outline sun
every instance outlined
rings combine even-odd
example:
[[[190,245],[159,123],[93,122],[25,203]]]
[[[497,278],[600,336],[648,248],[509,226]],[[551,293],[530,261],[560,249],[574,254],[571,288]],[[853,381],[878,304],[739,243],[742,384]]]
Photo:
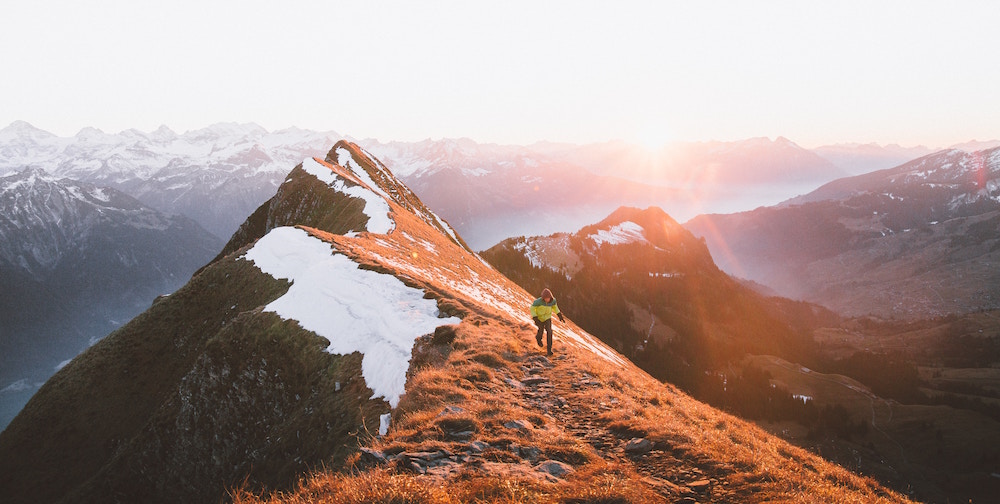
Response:
[[[633,141],[647,150],[651,152],[658,152],[664,148],[673,141],[672,133],[667,125],[660,123],[651,123],[637,128],[633,136]]]

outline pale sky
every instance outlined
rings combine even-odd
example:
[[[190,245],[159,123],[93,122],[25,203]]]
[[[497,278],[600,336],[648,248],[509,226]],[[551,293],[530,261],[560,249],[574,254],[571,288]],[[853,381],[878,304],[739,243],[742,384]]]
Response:
[[[149,132],[164,124],[180,133],[219,122],[255,122],[270,130],[294,126],[386,141],[466,136],[481,142],[525,144],[544,140],[582,143],[615,139],[646,142],[721,140],[784,136],[806,147],[845,142],[945,146],[960,142],[1000,138],[1000,5],[991,1],[519,1],[392,1],[66,0],[6,0],[0,18],[0,128],[17,119],[66,137],[89,125],[113,134],[130,127]]]

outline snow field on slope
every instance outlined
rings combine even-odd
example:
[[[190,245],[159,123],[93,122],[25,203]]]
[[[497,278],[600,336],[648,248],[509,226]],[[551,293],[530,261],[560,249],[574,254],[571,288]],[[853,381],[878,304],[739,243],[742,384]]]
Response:
[[[386,199],[391,199],[389,195],[377,184],[373,181],[368,173],[365,169],[355,162],[353,156],[348,149],[342,147],[336,150],[337,164],[348,169],[363,182],[379,194]],[[371,163],[376,164],[373,158],[369,155]]]
[[[457,317],[439,318],[436,300],[423,298],[423,291],[408,287],[394,276],[364,270],[344,255],[334,254],[330,245],[297,228],[283,227],[273,230],[263,237],[243,256],[262,271],[277,279],[287,279],[293,282],[287,293],[265,307],[265,311],[273,312],[285,319],[297,321],[304,329],[312,331],[330,341],[327,351],[333,354],[349,354],[356,351],[362,353],[362,374],[366,383],[373,391],[372,398],[383,397],[394,409],[405,390],[406,374],[416,338],[433,332],[437,326],[461,322]]]
[[[391,266],[411,276],[429,279],[454,291],[465,298],[477,301],[483,305],[504,313],[513,320],[531,324],[530,309],[531,300],[526,300],[516,295],[506,287],[483,277],[470,268],[460,265],[454,266],[465,270],[460,273],[450,269],[446,271],[432,266],[421,266],[382,255],[374,252],[373,256],[378,262]],[[604,346],[588,333],[573,330],[570,326],[565,325],[560,328],[554,327],[554,335],[558,337],[568,337],[568,342],[589,351],[613,364],[623,366],[627,363],[622,357]],[[400,251],[399,257],[407,257],[410,255],[398,245],[385,240],[376,240],[379,245]],[[403,236],[416,243],[407,233]],[[492,267],[480,258],[487,267]]]
[[[371,190],[359,185],[349,187],[342,178],[337,175],[328,168],[319,163],[314,159],[310,158],[303,161],[302,165],[304,170],[337,191],[365,201],[364,213],[369,217],[367,228],[368,233],[387,234],[395,228],[395,224],[390,216],[391,210],[385,198]],[[372,187],[376,187],[364,170],[353,170],[356,175]]]
[[[349,150],[345,148],[340,148],[336,150],[337,164],[348,169],[375,192],[383,197],[388,201],[393,200],[392,196],[385,192],[383,188],[373,181],[369,173],[354,160],[353,156]],[[427,210],[431,215],[426,215],[420,208],[411,208],[410,210],[423,220],[433,225],[435,222],[451,236],[457,244],[459,242],[456,233],[447,223],[432,211]],[[394,172],[380,162],[376,157],[366,150],[362,148],[362,152],[374,166],[383,171],[390,177],[397,180]],[[397,199],[396,203],[401,203]]]
[[[526,242],[523,242],[514,244],[514,249],[523,254],[529,261],[533,267],[538,268],[548,267],[548,265],[542,261],[537,250],[533,244]]]
[[[596,233],[589,236],[598,246],[607,243],[613,245],[647,241],[644,235],[644,228],[635,222],[625,221],[607,230],[601,230]]]

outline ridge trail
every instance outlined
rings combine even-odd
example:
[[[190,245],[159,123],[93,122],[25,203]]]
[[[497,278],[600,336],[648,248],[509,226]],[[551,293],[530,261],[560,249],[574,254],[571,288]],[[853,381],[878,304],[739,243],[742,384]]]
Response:
[[[608,416],[619,404],[614,396],[598,399],[610,385],[573,364],[575,359],[571,354],[556,353],[552,358],[530,352],[521,363],[524,377],[520,391],[527,404],[537,412],[563,427],[566,432],[591,446],[596,454],[609,461],[632,464],[648,485],[672,502],[690,503],[732,501],[735,493],[727,489],[724,470],[709,462],[701,463],[677,452],[668,443],[647,441],[642,433],[616,423]]]

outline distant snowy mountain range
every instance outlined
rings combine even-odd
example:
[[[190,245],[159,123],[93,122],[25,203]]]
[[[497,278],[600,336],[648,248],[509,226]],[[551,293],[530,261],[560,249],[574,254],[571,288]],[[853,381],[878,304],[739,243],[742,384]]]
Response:
[[[844,144],[807,150],[786,139],[757,138],[734,142],[701,142],[672,145],[657,153],[619,141],[584,145],[541,143],[524,146],[484,144],[463,138],[404,142],[354,141],[381,160],[435,211],[454,226],[476,250],[486,248],[507,237],[575,230],[604,216],[620,206],[659,205],[680,221],[699,214],[732,212],[773,204],[809,191],[839,177],[895,166],[930,152],[931,148]],[[179,134],[164,126],[150,133],[130,129],[113,135],[88,127],[71,137],[59,137],[20,120],[0,130],[0,176],[35,166],[55,176],[115,188],[164,213],[186,215],[217,236],[226,240],[244,219],[279,187],[288,167],[305,158],[320,156],[343,135],[333,132],[320,132],[291,128],[270,132],[256,124],[219,124]]]
[[[0,131],[0,175],[36,166],[53,175],[118,189],[167,214],[185,214],[221,238],[227,238],[246,215],[269,197],[287,172],[287,168],[304,158],[323,154],[325,149],[339,138],[337,134],[306,131],[293,128],[271,132],[252,124],[217,124],[207,128],[178,134],[164,126],[150,133],[128,130],[115,134],[107,134],[92,128],[85,128],[72,138],[59,137],[22,122],[16,122]]]

